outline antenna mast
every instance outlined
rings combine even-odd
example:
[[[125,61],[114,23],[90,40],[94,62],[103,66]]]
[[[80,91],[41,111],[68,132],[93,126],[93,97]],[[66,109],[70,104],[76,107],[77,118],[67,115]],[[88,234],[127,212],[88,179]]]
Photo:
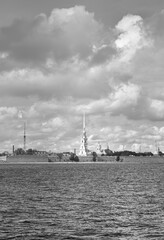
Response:
[[[24,122],[24,151],[26,151],[26,122]]]

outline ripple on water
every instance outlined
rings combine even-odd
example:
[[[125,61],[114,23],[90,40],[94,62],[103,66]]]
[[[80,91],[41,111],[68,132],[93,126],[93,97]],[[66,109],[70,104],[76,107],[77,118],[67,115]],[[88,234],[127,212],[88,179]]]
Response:
[[[36,239],[86,239],[84,240],[95,239],[164,239],[164,173],[163,175],[164,164],[132,164],[125,164],[74,164],[36,165],[1,165],[0,172],[0,182],[1,180],[0,189],[1,194],[0,201],[0,239],[23,239],[27,240]]]

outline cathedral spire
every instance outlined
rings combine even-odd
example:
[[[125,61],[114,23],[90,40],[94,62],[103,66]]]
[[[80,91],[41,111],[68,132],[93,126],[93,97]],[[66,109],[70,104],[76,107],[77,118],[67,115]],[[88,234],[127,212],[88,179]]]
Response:
[[[85,113],[84,111],[83,118],[83,135],[82,133],[81,143],[79,155],[82,156],[87,156],[88,154],[88,145],[87,141],[86,128]]]
[[[83,130],[85,130],[85,111],[83,114]]]

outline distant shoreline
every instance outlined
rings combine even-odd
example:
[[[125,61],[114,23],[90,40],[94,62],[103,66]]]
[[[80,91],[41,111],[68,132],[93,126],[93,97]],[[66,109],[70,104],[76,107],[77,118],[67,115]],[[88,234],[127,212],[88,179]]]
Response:
[[[155,160],[151,161],[147,160],[148,161],[144,161],[144,158],[143,161],[122,161],[124,162],[111,161],[105,162],[107,161],[90,162],[14,162],[4,161],[0,162],[0,165],[29,165],[27,164],[32,165],[66,165],[70,164],[75,165],[90,164],[94,165],[107,164],[120,164],[118,165],[125,164],[141,164],[158,163],[164,163],[164,159],[163,159],[156,161]]]
[[[164,157],[156,157],[158,156],[152,157],[141,157],[129,156],[125,157],[123,156],[121,157],[123,161],[116,161],[116,159],[112,156],[98,156],[96,160],[97,161],[93,161],[92,157],[79,157],[79,162],[73,161],[68,160],[70,159],[58,159],[55,157],[50,158],[51,161],[49,161],[48,157],[44,156],[38,157],[40,156],[34,156],[27,155],[23,156],[18,156],[8,157],[5,161],[1,160],[0,163],[1,164],[52,164],[50,165],[55,164],[112,164],[135,163],[164,163]]]

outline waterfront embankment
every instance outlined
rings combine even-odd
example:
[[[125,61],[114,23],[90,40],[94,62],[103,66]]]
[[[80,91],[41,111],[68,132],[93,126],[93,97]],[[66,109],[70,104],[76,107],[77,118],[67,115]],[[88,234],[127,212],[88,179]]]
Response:
[[[72,162],[69,158],[68,156],[63,156],[65,157],[60,158],[56,155],[57,156],[47,156],[27,155],[18,155],[16,156],[11,156],[6,158],[6,161],[0,161],[1,164],[6,163],[50,163],[68,163]],[[164,157],[152,156],[154,157],[146,157],[122,156],[120,158],[123,164],[124,163],[164,163]],[[116,157],[114,156],[97,156],[95,162],[100,163],[111,163],[116,162],[117,164]],[[79,162],[82,163],[89,163],[94,162],[92,156],[87,156],[85,157],[79,156]]]

